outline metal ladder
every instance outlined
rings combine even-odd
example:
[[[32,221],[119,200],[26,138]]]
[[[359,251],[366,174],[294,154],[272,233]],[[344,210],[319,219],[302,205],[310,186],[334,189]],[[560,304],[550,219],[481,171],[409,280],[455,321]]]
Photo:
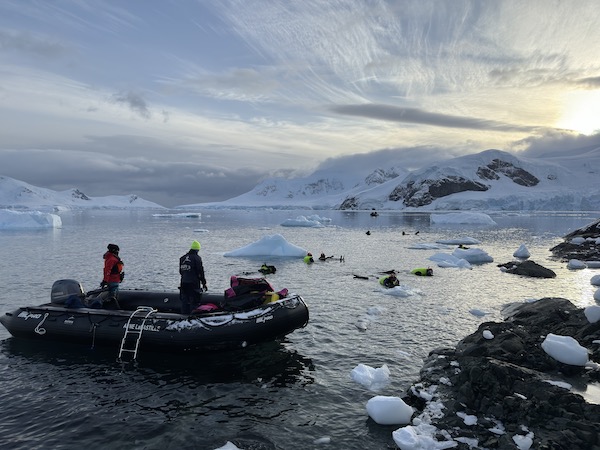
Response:
[[[148,306],[139,306],[130,316],[125,326],[124,334],[121,343],[117,361],[122,362],[122,357],[124,353],[131,353],[133,362],[136,360],[140,342],[146,321],[153,314],[157,312],[157,310]],[[139,329],[131,329],[131,323],[137,319],[141,319],[141,323],[139,323]],[[128,347],[128,343],[134,345]]]

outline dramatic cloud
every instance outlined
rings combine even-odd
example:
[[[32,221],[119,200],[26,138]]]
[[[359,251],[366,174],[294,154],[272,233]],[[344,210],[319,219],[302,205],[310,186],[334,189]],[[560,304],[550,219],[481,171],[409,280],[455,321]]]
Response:
[[[332,111],[342,114],[364,117],[374,119],[405,123],[415,123],[440,127],[472,129],[484,130],[515,131],[526,131],[533,132],[537,127],[512,125],[492,120],[487,120],[468,117],[464,117],[433,113],[414,108],[405,108],[388,105],[374,104],[366,104],[362,105],[343,105],[330,107]]]
[[[135,194],[147,200],[169,207],[185,204],[218,201],[236,196],[251,190],[266,174],[255,171],[236,168],[232,169],[199,164],[150,160],[143,158],[121,158],[98,153],[55,150],[6,150],[0,152],[0,164],[3,173],[36,186],[41,186],[60,191],[78,187],[88,196],[124,195]],[[62,173],[61,177],[55,177],[58,172]]]
[[[307,173],[328,159],[348,156],[348,165],[365,163],[360,155],[372,152],[383,159],[386,151],[400,151],[412,168],[434,161],[491,148],[544,153],[543,147],[577,146],[600,129],[600,45],[600,11],[596,0],[558,1],[549,6],[547,1],[405,0],[401,2],[349,0],[343,2],[275,0],[192,2],[143,2],[3,0],[0,9],[0,174],[46,187],[74,186],[94,196],[123,192],[139,194],[159,203],[197,202],[203,199],[227,199],[266,175]]]

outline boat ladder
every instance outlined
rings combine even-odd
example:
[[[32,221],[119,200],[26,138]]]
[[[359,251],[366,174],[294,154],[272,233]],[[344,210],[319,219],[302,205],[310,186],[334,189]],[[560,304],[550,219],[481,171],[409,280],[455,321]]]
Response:
[[[140,306],[132,313],[126,323],[124,334],[121,343],[118,357],[118,361],[122,363],[122,357],[124,353],[131,353],[133,362],[137,357],[139,346],[146,321],[150,318],[151,315],[157,312],[157,310],[148,306]]]

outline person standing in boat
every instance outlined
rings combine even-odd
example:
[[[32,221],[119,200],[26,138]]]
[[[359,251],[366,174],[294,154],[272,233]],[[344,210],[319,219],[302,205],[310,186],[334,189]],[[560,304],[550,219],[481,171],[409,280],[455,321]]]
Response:
[[[119,246],[111,243],[107,247],[107,251],[103,256],[104,261],[103,280],[100,287],[108,289],[108,296],[104,302],[114,301],[117,308],[119,307],[118,302],[118,298],[119,284],[124,280],[123,263],[119,256]]]
[[[198,253],[201,247],[200,243],[196,240],[194,240],[189,251],[180,258],[179,271],[181,276],[180,289],[181,314],[190,314],[193,309],[197,306],[198,300],[201,292],[201,285],[203,290],[207,290],[207,283],[205,277],[202,260]]]

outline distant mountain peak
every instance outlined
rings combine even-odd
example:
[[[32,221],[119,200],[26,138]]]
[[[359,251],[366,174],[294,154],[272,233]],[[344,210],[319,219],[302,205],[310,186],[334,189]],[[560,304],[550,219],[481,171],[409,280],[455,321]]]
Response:
[[[94,208],[101,209],[129,209],[133,208],[158,209],[163,209],[163,207],[155,203],[144,200],[135,195],[99,197],[89,197],[80,190],[76,188],[64,191],[55,191],[48,189],[34,186],[19,180],[4,176],[0,176],[0,209],[55,211],[62,209]]]
[[[404,168],[405,157],[399,149],[397,153],[390,151],[374,155],[369,159],[369,154],[328,160],[326,166],[303,178],[289,179],[278,178],[265,180],[250,192],[223,202],[206,204],[188,205],[184,207],[231,208],[289,208],[363,210],[379,209],[400,210],[567,210],[600,210],[600,186],[597,181],[600,164],[600,148],[545,155],[543,158],[526,157],[496,149],[490,149],[477,153],[439,161],[434,164],[410,171]]]

